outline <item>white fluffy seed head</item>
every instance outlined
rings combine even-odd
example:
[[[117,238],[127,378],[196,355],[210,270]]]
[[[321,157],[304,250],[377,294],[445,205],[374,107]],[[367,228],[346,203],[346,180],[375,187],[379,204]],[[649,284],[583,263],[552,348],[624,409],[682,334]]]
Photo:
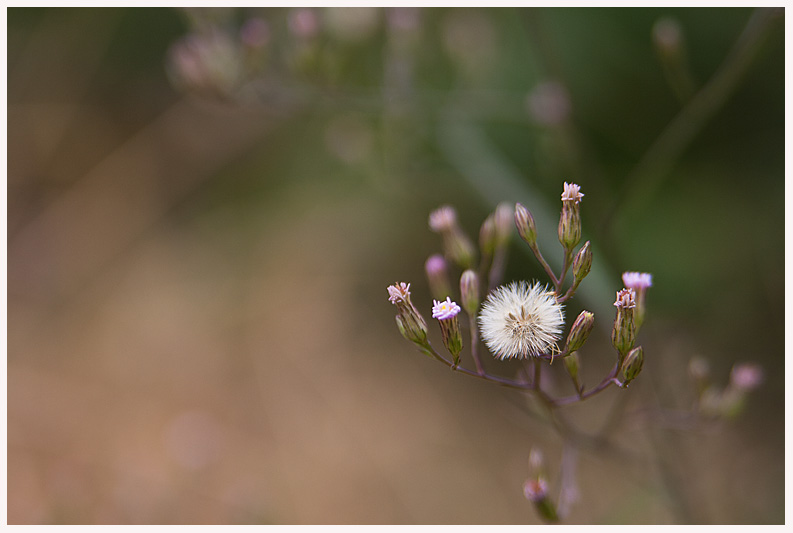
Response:
[[[489,294],[481,309],[478,319],[481,337],[496,358],[501,359],[534,357],[546,353],[555,347],[561,336],[564,320],[564,312],[563,305],[557,302],[555,293],[536,282],[530,286],[525,280],[497,288]]]

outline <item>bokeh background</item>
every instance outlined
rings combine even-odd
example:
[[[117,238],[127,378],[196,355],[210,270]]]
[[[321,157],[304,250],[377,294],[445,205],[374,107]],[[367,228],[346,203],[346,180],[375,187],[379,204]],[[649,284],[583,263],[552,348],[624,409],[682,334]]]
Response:
[[[521,202],[534,212],[545,256],[559,265],[556,225],[563,181],[582,185],[584,235],[595,247],[595,267],[567,311],[570,317],[584,306],[595,311],[600,326],[582,355],[586,380],[593,385],[612,364],[608,333],[622,270],[653,272],[648,320],[641,333],[646,369],[628,391],[611,390],[566,413],[585,429],[619,402],[626,416],[612,436],[631,456],[582,448],[576,455],[578,498],[566,521],[573,523],[782,523],[784,514],[784,244],[784,12],[743,9],[341,9],[8,9],[8,523],[73,523],[486,524],[539,523],[522,491],[531,447],[544,450],[553,491],[558,491],[561,440],[548,425],[528,415],[525,397],[451,372],[414,350],[398,333],[385,287],[395,281],[411,281],[415,303],[428,315],[431,303],[422,264],[441,244],[426,226],[430,210],[451,203],[472,238],[499,201]],[[761,363],[767,377],[736,420],[681,424],[636,413],[685,411],[695,399],[686,366],[694,355],[709,360],[713,382],[722,387],[736,362]],[[516,237],[511,245],[506,279],[540,278],[542,273]],[[490,370],[509,376],[516,368],[488,361]]]

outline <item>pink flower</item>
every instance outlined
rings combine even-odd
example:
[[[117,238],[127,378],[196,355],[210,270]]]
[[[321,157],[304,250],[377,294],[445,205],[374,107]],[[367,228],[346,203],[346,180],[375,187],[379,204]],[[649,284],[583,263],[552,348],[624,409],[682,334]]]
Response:
[[[636,306],[635,299],[635,293],[634,289],[630,288],[625,288],[622,290],[617,292],[616,300],[614,306],[621,308],[633,308]]]
[[[397,304],[397,302],[406,302],[410,294],[409,289],[411,284],[402,282],[390,286],[387,288],[389,295],[389,301],[394,304]]]
[[[454,317],[459,313],[461,309],[459,305],[452,301],[447,297],[445,301],[441,301],[433,300],[434,304],[432,310],[432,317],[441,320],[446,320]]]

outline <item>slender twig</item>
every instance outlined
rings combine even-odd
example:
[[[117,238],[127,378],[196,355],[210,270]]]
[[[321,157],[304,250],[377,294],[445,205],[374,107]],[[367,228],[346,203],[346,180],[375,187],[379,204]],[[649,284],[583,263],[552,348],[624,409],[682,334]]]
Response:
[[[549,276],[557,291],[559,291],[560,285],[560,281],[556,277],[551,268],[547,262],[544,258],[536,244],[530,247],[535,256],[545,271],[548,276]]]
[[[619,364],[616,364],[611,371],[598,385],[591,389],[580,394],[565,397],[554,400],[556,406],[561,406],[570,404],[585,400],[601,392],[613,384],[621,385],[619,381],[616,378],[620,368]]]

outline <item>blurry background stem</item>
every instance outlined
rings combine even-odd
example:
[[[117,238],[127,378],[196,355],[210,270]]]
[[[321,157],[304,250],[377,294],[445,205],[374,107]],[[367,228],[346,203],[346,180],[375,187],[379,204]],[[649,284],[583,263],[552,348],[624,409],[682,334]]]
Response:
[[[756,8],[729,54],[711,78],[690,100],[665,128],[645,153],[625,181],[625,186],[621,188],[603,226],[604,234],[612,232],[621,225],[616,219],[626,220],[641,210],[652,197],[680,157],[713,116],[722,108],[752,64],[774,24],[783,19],[780,8]],[[605,242],[616,242],[616,239],[605,239]]]

